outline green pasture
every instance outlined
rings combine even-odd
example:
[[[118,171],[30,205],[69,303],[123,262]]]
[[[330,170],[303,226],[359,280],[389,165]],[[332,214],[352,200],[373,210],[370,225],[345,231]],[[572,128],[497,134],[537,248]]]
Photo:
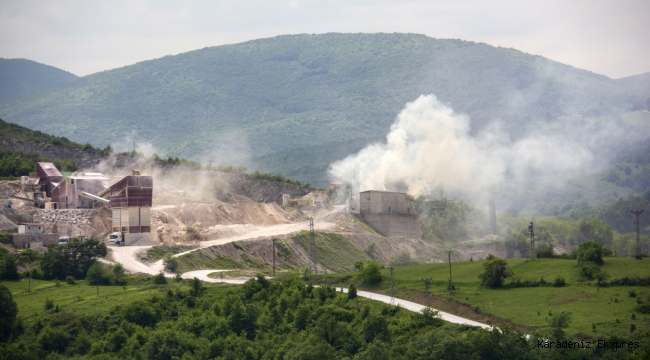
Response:
[[[507,261],[520,280],[539,280],[542,276],[546,282],[551,282],[558,276],[565,278],[566,286],[562,287],[545,286],[541,287],[491,289],[481,287],[478,274],[483,271],[482,262],[468,262],[452,263],[452,278],[456,289],[451,296],[446,286],[449,279],[449,263],[407,266],[395,268],[393,275],[397,297],[422,301],[425,288],[423,278],[431,278],[430,292],[440,298],[453,300],[458,303],[468,305],[481,313],[490,315],[532,328],[547,326],[550,317],[563,311],[572,312],[572,322],[567,332],[573,336],[592,337],[629,334],[631,323],[640,329],[650,326],[650,315],[635,314],[636,320],[631,319],[638,298],[645,302],[650,301],[650,287],[636,286],[598,287],[595,282],[580,281],[575,260],[553,259],[516,259]],[[630,258],[605,258],[604,270],[610,274],[610,279],[635,276],[642,277],[650,277],[650,258],[640,261]],[[353,281],[361,288],[388,294],[390,290],[389,269],[383,269],[384,281],[377,286],[370,288],[361,284],[354,277],[354,273],[326,275],[319,277],[319,281],[324,281],[337,286],[347,286]],[[637,297],[628,295],[633,290]],[[450,309],[454,306],[449,302]]]
[[[99,286],[99,297],[95,286],[89,286],[86,280],[77,281],[76,285],[70,285],[61,281],[58,286],[54,281],[31,280],[31,291],[27,292],[28,285],[27,280],[15,281],[1,281],[0,284],[6,287],[11,291],[13,299],[18,305],[19,315],[23,319],[26,326],[30,326],[38,319],[45,315],[52,314],[54,309],[45,311],[45,303],[47,299],[53,300],[55,308],[58,304],[59,312],[73,313],[77,315],[92,315],[109,312],[114,306],[128,304],[133,301],[146,299],[153,295],[166,291],[170,287],[185,286],[168,278],[168,285],[154,285],[143,278],[138,280],[131,276],[130,280],[140,281],[140,283],[123,286]],[[204,284],[208,289],[208,294],[215,293],[220,293],[230,285],[220,284]]]

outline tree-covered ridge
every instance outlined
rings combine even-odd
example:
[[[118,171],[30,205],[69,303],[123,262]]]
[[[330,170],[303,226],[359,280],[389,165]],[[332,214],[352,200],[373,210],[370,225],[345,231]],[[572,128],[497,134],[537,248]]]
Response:
[[[50,88],[74,80],[77,76],[66,71],[47,65],[24,59],[8,59],[0,58],[0,78],[2,81],[0,84],[0,101],[15,98]]]
[[[442,40],[414,34],[325,34],[283,36],[203,49],[90,75],[43,93],[0,105],[0,116],[37,129],[45,129],[78,141],[91,141],[97,145],[118,142],[125,134],[133,131],[169,155],[198,159],[225,143],[241,143],[253,157],[310,146],[343,142],[360,142],[383,137],[401,108],[421,94],[433,93],[460,113],[468,113],[477,129],[494,119],[500,119],[511,134],[516,134],[532,121],[553,121],[562,115],[579,114],[588,117],[619,113],[645,105],[646,95],[606,77],[513,50],[459,40]],[[307,168],[315,159],[307,153],[294,168],[295,173],[322,172],[320,159],[314,168]],[[273,173],[278,169],[259,168]],[[337,160],[332,156],[325,161]]]
[[[77,315],[66,309],[53,308],[52,300],[40,319],[33,326],[14,325],[8,342],[0,343],[0,358],[26,359],[62,356],[67,357],[80,356],[108,359],[315,359],[438,359],[442,358],[513,359],[555,359],[618,358],[622,355],[640,359],[648,355],[647,332],[640,330],[624,339],[633,343],[632,349],[603,350],[594,345],[589,349],[575,349],[539,348],[537,339],[559,342],[568,340],[564,330],[570,322],[570,314],[557,314],[545,329],[527,339],[522,333],[508,329],[489,331],[479,328],[444,323],[429,309],[416,313],[388,305],[364,301],[326,286],[313,287],[294,276],[281,281],[270,281],[258,276],[240,287],[204,286],[197,280],[159,285],[157,294],[144,299],[117,305],[107,314]],[[12,304],[11,294],[1,285],[2,303]],[[13,324],[16,318],[14,310],[6,316]],[[612,338],[607,341],[624,340]]]

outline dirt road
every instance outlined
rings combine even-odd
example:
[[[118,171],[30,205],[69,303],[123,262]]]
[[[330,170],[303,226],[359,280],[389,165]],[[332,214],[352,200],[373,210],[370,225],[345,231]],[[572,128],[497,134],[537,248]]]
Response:
[[[309,220],[297,223],[281,224],[264,227],[253,227],[246,233],[213,240],[204,241],[199,244],[199,248],[191,250],[174,255],[174,257],[181,256],[196,250],[212,246],[225,244],[236,241],[246,240],[263,239],[272,236],[283,235],[304,230],[309,230]],[[122,263],[125,269],[130,271],[155,275],[164,270],[162,259],[150,265],[144,264],[137,259],[136,254],[145,251],[152,246],[124,246],[122,247],[111,247],[113,261]],[[317,212],[314,216],[314,228],[317,230],[327,230],[335,225],[335,221],[331,220],[332,216],[340,212],[344,209],[344,205],[338,205],[329,210]],[[170,273],[165,276],[175,276]]]
[[[256,229],[245,234],[201,242],[199,249],[211,246],[224,244],[235,241],[260,238],[267,238],[271,236],[282,235],[309,229],[309,221],[299,223],[275,225]],[[150,266],[138,260],[136,254],[145,251],[151,246],[125,246],[123,247],[111,247],[113,261],[122,263],[126,270],[154,275],[165,271],[161,259]],[[211,270],[199,270],[187,272],[180,275],[185,279],[191,279],[195,277],[205,282],[218,283],[243,284],[248,279],[228,279],[210,278],[209,274],[228,270],[213,269]],[[341,205],[332,210],[322,212],[314,216],[314,226],[316,230],[325,230],[335,226],[335,221],[331,220],[333,214],[342,210]],[[480,323],[444,312],[439,312],[440,317],[444,320],[449,322],[474,326],[490,329],[490,325]],[[364,291],[357,291],[358,296],[390,304],[391,300],[390,296]],[[393,303],[411,311],[420,312],[426,306],[396,298]],[[172,273],[165,272],[165,276],[170,277],[176,276]],[[196,249],[175,255],[180,256],[196,250]],[[342,291],[347,292],[346,288],[341,288]]]

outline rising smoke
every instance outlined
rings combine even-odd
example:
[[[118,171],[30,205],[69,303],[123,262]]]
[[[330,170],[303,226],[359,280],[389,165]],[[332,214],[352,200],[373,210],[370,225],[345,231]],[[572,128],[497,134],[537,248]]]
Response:
[[[434,95],[423,95],[414,101],[407,104],[397,117],[386,138],[386,143],[369,145],[359,152],[331,165],[329,170],[332,178],[352,184],[354,190],[405,190],[412,195],[429,195],[443,188],[448,193],[480,201],[484,201],[505,184],[525,184],[533,177],[567,174],[588,166],[593,166],[595,157],[591,145],[599,143],[599,137],[610,136],[615,129],[600,129],[582,137],[551,129],[532,131],[513,140],[496,121],[476,134],[472,134],[470,120],[467,116],[456,113],[449,107],[438,101]]]

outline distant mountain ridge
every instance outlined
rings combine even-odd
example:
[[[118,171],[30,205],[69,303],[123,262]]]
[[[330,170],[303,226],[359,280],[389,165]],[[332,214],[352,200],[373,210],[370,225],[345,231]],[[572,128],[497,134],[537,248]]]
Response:
[[[10,59],[0,58],[0,101],[16,98],[29,94],[54,87],[61,84],[77,79],[77,76],[69,72],[47,65],[24,59]]]
[[[83,77],[47,90],[0,103],[0,117],[8,121],[102,147],[109,143],[119,143],[132,134],[141,142],[149,142],[162,154],[233,165],[243,162],[250,168],[282,173],[305,182],[323,179],[328,164],[384,136],[403,105],[423,94],[433,93],[456,111],[470,115],[474,132],[497,118],[514,137],[535,122],[554,123],[564,116],[606,117],[645,107],[648,96],[643,90],[621,81],[511,49],[499,48],[469,41],[436,39],[414,34],[323,34],[319,35],[289,35],[203,49],[140,63]]]

